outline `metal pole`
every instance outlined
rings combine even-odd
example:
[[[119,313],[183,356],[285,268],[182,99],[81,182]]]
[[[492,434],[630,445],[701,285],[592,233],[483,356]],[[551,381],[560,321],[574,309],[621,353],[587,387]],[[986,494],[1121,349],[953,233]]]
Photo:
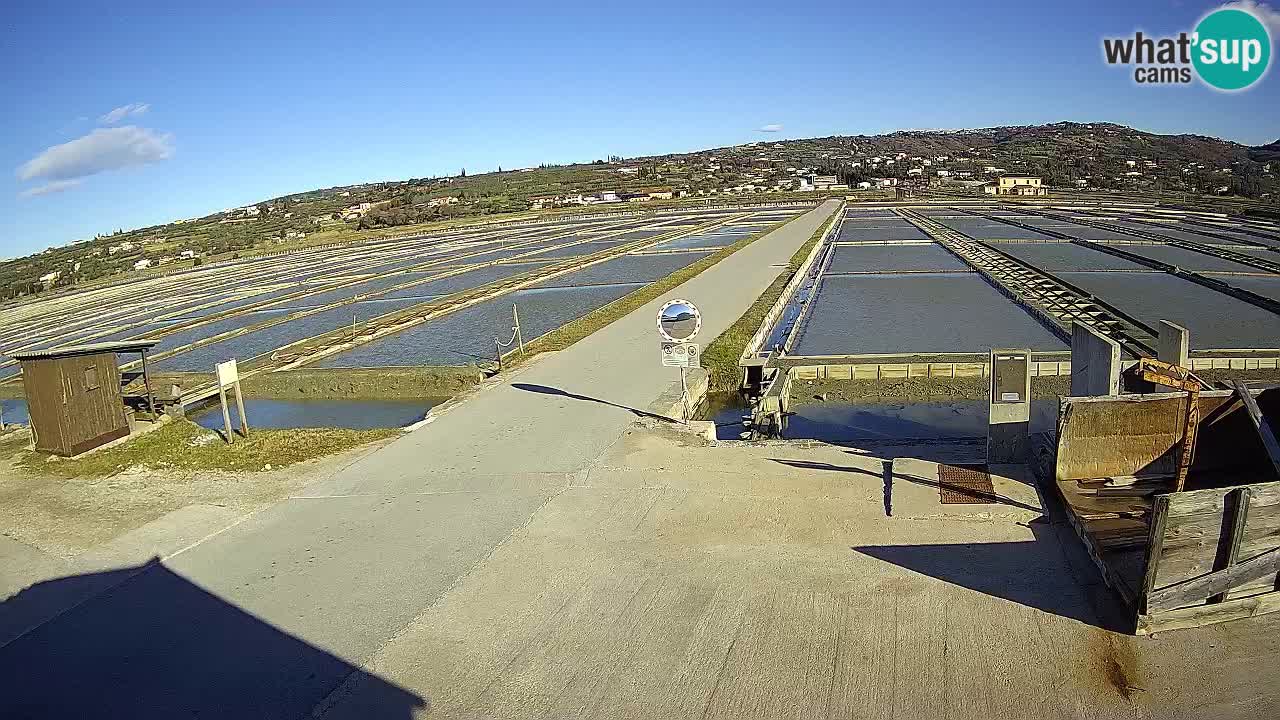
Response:
[[[497,357],[498,371],[501,372],[502,370],[502,350],[501,345],[499,339],[495,336],[495,352]]]
[[[357,313],[353,310],[352,334],[352,339],[354,339],[356,335],[357,317]]]
[[[685,368],[681,366],[680,371],[680,375],[682,394],[682,423],[688,424],[690,413],[688,403],[688,393],[686,381]]]
[[[149,408],[153,422],[158,419],[155,408],[154,397],[150,381],[147,360],[147,351],[142,349],[141,354],[144,383],[147,394]]]
[[[523,342],[522,331],[516,304],[513,303],[513,315],[515,326],[516,339],[518,340],[520,352],[522,356],[525,354],[525,350]]]

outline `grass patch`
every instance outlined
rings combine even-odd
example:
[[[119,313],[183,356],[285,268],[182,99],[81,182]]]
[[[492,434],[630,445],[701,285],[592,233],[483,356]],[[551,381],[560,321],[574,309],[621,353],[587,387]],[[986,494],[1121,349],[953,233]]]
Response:
[[[709,391],[716,392],[737,390],[740,380],[739,359],[746,346],[807,256],[839,217],[839,213],[834,213],[827,222],[822,224],[813,234],[792,256],[787,266],[787,270],[777,277],[748,310],[723,333],[707,346],[702,355],[702,365],[709,373]]]
[[[177,420],[125,444],[92,453],[82,458],[49,460],[42,454],[25,451],[17,462],[30,471],[73,477],[98,477],[110,475],[131,467],[154,469],[256,471],[274,469],[344,451],[368,443],[392,437],[400,433],[395,429],[357,430],[327,429],[251,430],[248,439],[237,436],[234,444],[228,445],[216,434],[188,420]]]
[[[525,344],[527,358],[542,352],[562,350],[620,318],[658,298],[760,238],[803,215],[803,213],[768,227],[693,263],[663,279],[639,289]],[[517,350],[510,358],[504,355],[504,363],[518,364],[522,361]]]

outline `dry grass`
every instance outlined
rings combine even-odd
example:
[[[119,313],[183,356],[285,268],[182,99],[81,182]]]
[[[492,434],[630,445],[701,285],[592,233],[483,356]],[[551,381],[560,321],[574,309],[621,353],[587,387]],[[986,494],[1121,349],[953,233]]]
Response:
[[[68,477],[104,477],[132,468],[187,471],[204,470],[245,472],[274,469],[348,450],[364,444],[389,438],[400,432],[394,429],[361,430],[331,429],[252,430],[248,438],[236,437],[235,444],[227,445],[219,435],[189,421],[183,420],[171,423],[122,445],[99,451],[78,459],[50,459],[42,454],[26,451],[17,460],[19,466],[29,471]]]

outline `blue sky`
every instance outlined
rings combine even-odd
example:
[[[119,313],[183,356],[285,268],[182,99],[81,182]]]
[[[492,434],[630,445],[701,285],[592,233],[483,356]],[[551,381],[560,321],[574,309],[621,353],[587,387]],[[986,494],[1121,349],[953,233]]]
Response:
[[[1127,70],[1103,65],[1100,38],[1140,30],[1159,35],[1186,30],[1215,3],[1182,2],[932,3],[537,3],[496,1],[473,3],[29,3],[9,8],[0,32],[0,82],[7,100],[0,111],[0,257],[11,257],[105,232],[199,215],[288,193],[341,184],[478,171],[722,146],[762,139],[1077,120],[1118,122],[1157,132],[1197,132],[1256,145],[1280,138],[1280,92],[1275,70],[1247,92],[1223,95],[1200,86],[1137,87]]]

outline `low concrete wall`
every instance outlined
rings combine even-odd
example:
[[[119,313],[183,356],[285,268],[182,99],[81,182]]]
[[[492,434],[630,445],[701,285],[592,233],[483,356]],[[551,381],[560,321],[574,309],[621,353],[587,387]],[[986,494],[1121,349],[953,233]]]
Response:
[[[677,379],[645,410],[649,413],[675,421],[680,421],[683,412],[680,383]],[[709,389],[709,373],[700,367],[686,371],[686,383],[689,395],[688,404],[691,417],[706,399]]]
[[[793,368],[794,378],[812,380],[887,380],[923,377],[945,378],[974,377],[990,377],[989,363],[983,362],[922,362],[918,363],[867,363],[800,365]],[[1071,363],[1066,361],[1033,361],[1030,368],[1032,377],[1049,376],[1063,376],[1071,374]]]
[[[1071,394],[1080,397],[1114,395],[1119,393],[1119,385],[1121,348],[1117,342],[1099,333],[1083,323],[1073,323],[1072,328],[1071,351],[1074,369],[1071,375]]]

